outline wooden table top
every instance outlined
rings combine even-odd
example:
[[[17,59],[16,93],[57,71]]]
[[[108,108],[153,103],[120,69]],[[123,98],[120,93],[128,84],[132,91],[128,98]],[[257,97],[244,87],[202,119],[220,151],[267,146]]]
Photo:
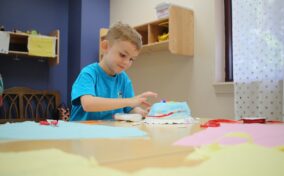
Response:
[[[31,141],[24,141],[2,142],[0,144],[0,152],[17,151],[26,151],[42,149],[55,148],[62,150],[69,153],[76,154],[87,157],[93,157],[102,165],[125,171],[133,171],[147,167],[170,167],[196,164],[194,163],[188,163],[183,159],[194,150],[190,147],[175,146],[172,144],[176,141],[197,131],[202,130],[199,123],[195,124],[169,125],[153,125],[141,123],[137,123],[117,121],[103,121],[93,123],[95,124],[124,127],[136,127],[148,133],[147,137],[128,138],[122,139],[92,139],[70,140],[53,140]]]

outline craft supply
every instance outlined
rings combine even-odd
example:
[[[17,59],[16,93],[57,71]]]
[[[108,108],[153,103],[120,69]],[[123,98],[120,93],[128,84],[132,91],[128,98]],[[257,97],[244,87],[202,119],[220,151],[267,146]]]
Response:
[[[266,118],[264,117],[247,117],[240,119],[244,122],[242,123],[266,123]]]
[[[131,114],[121,113],[117,113],[114,115],[114,119],[117,120],[125,121],[136,122],[143,120],[143,118],[141,114]]]
[[[58,120],[53,120],[51,121],[45,120],[39,122],[40,125],[44,125],[57,126],[58,124]]]
[[[56,127],[49,125],[42,125],[47,123],[43,121],[41,126],[39,123],[29,121],[13,123],[0,124],[0,141],[3,140],[54,140],[77,139],[84,139],[105,138],[115,138],[138,137],[143,137],[147,135],[145,132],[136,128],[124,127],[115,127],[103,125],[102,124],[98,125],[93,124],[93,125],[84,124],[76,122],[66,122],[61,120],[57,123],[61,124]]]
[[[223,137],[229,134],[236,133],[243,133],[247,134],[252,137],[253,143],[264,146],[269,147],[279,147],[284,146],[284,124],[244,124],[241,122],[239,123],[221,123],[220,127],[216,128],[207,128],[177,141],[175,144],[178,145],[198,147],[204,145],[210,144],[218,142],[219,144],[226,145],[233,145],[242,143],[246,143],[248,140],[241,137],[231,136]]]
[[[162,100],[161,102],[157,103],[154,104],[151,108],[149,113],[146,117],[144,121],[145,123],[152,124],[182,124],[193,123],[194,119],[191,116],[191,112],[188,106],[187,102],[178,102]]]
[[[212,127],[219,127],[220,125],[220,123],[241,123],[240,121],[228,119],[212,119],[214,120],[210,120],[205,123],[204,123],[199,126],[203,128]]]

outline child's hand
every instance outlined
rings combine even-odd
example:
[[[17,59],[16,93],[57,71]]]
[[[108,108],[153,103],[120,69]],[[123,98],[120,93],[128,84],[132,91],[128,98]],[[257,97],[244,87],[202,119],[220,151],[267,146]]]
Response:
[[[131,112],[131,113],[140,114],[143,116],[141,117],[146,117],[148,115],[148,111],[143,109],[139,107],[135,107]]]
[[[145,92],[132,98],[130,103],[131,105],[129,106],[134,107],[135,107],[142,104],[146,106],[146,107],[150,107],[151,106],[150,103],[147,102],[147,98],[150,97],[155,97],[156,99],[157,95],[157,94],[153,92],[147,91],[149,92]]]
[[[140,107],[134,107],[132,111],[129,113],[140,114],[143,116],[141,117],[146,117],[148,114],[150,110],[150,107],[145,108],[147,109],[143,109]]]

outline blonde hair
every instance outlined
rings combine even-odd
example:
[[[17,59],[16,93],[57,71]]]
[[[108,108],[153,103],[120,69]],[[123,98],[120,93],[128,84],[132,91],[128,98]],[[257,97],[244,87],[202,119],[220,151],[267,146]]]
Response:
[[[106,40],[108,40],[111,44],[115,41],[117,40],[128,41],[135,45],[138,51],[139,50],[142,48],[142,38],[140,34],[133,28],[127,24],[124,24],[120,22],[118,22],[110,28],[106,36]]]

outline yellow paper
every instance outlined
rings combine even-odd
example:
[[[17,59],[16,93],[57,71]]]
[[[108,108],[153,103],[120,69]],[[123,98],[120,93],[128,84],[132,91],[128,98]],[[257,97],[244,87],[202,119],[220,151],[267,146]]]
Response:
[[[39,56],[46,57],[55,57],[55,53],[56,39],[55,37],[42,36],[38,35],[30,35],[28,39],[28,49],[29,55]]]
[[[122,176],[127,174],[108,168],[100,166],[97,163],[94,159],[88,159],[81,156],[66,153],[61,151],[57,149],[47,149],[43,150],[22,152],[16,152],[0,153],[0,176],[20,176],[24,175],[35,176],[90,176],[98,175],[109,176],[117,175]]]
[[[210,175],[217,176],[267,176],[271,175],[276,176],[284,176],[284,153],[275,148],[267,148],[247,143],[249,144],[244,144],[225,147],[211,146],[211,149],[207,150],[210,157],[199,165],[167,168],[147,168],[130,173],[123,172],[99,165],[97,163],[93,158],[89,159],[75,155],[66,153],[56,149],[50,149],[34,151],[0,153],[0,175],[11,176],[21,175],[38,176],[38,175],[45,176],[60,176],[64,175],[73,176],[87,176],[91,175],[116,176],[132,175],[139,176],[175,176],[179,175],[202,176],[206,176]]]
[[[134,174],[137,176],[155,176],[159,175],[168,176],[182,175],[199,176],[255,176],[267,176],[271,175],[276,176],[284,176],[284,153],[279,150],[275,148],[267,148],[253,144],[246,143],[248,144],[243,144],[219,148],[215,146],[209,148],[204,147],[205,151],[198,151],[204,156],[204,153],[208,152],[206,156],[208,156],[207,160],[206,160],[199,165],[190,167],[163,168],[152,168],[144,169]]]

